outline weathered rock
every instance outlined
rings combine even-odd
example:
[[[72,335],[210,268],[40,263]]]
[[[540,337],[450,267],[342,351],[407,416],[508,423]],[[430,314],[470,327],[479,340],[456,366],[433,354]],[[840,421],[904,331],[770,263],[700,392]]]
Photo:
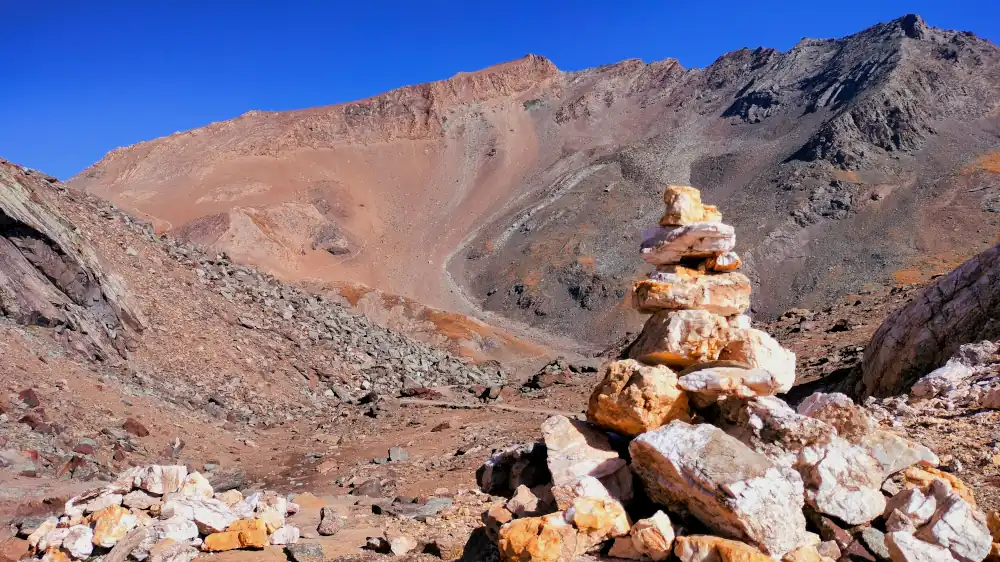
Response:
[[[168,539],[184,544],[188,544],[199,536],[199,532],[194,522],[179,516],[175,516],[170,518],[156,521],[152,526],[148,527],[147,532],[131,555],[138,560],[146,558],[154,546],[161,541]]]
[[[222,552],[244,548],[244,544],[241,540],[241,533],[237,531],[226,531],[208,534],[205,538],[201,548],[207,552]]]
[[[891,556],[887,546],[884,533],[872,527],[864,527],[858,534],[858,538],[873,555],[880,561],[889,561]]]
[[[243,500],[243,494],[237,490],[230,490],[220,493],[216,493],[212,496],[218,500],[231,507]]]
[[[141,490],[135,490],[123,496],[122,505],[127,507],[136,509],[147,510],[153,506],[161,503],[160,499],[152,496]]]
[[[275,545],[286,545],[295,543],[299,540],[300,532],[298,528],[290,525],[286,525],[274,531],[274,532],[270,537],[270,544]]]
[[[382,493],[381,482],[375,478],[364,481],[350,492],[353,495],[375,497],[381,497]]]
[[[621,468],[609,475],[600,478],[599,481],[606,490],[609,496],[625,504],[632,500],[634,493],[634,476],[628,465],[623,465]],[[591,494],[582,494],[584,496]]]
[[[745,398],[774,395],[784,386],[772,372],[762,369],[746,369],[730,367],[715,367],[696,371],[679,378],[678,386],[689,394],[695,407],[703,408],[717,401],[722,397]]]
[[[578,498],[585,497],[598,497],[611,498],[612,496],[610,492],[600,479],[589,476],[585,476],[574,484],[570,485],[552,486],[552,492],[554,501],[558,509],[563,510],[569,509],[574,501]],[[627,465],[618,470],[628,470]]]
[[[517,489],[511,499],[507,502],[506,507],[511,513],[518,517],[526,517],[540,515],[539,511],[540,503],[539,498],[527,487],[521,484]]]
[[[324,536],[330,536],[335,534],[340,528],[340,520],[335,511],[329,507],[323,507],[321,510],[320,522],[317,528],[318,534]]]
[[[864,408],[858,405],[846,395],[839,393],[827,393],[817,392],[804,399],[798,406],[797,413],[821,420],[835,427],[839,436],[855,444],[860,443],[862,439],[875,431],[877,424],[868,414]]]
[[[572,524],[577,531],[577,551],[589,551],[599,546],[606,540],[627,535],[630,529],[630,524],[624,508],[618,501],[610,498],[599,498],[582,497],[574,499],[572,506],[565,512],[565,520]]]
[[[688,258],[706,258],[732,251],[735,246],[735,232],[732,226],[719,222],[701,222],[677,227],[663,227],[644,232],[641,247],[642,258],[648,263],[659,266],[677,264]]]
[[[980,562],[991,552],[992,538],[988,529],[985,516],[963,499],[942,480],[936,480],[928,490],[928,494],[935,497],[937,505],[936,511],[929,521],[919,529],[915,536],[919,539],[948,549],[953,557],[961,562]]]
[[[90,517],[94,523],[93,538],[93,543],[97,546],[108,548],[112,547],[138,525],[138,518],[127,509],[113,504],[95,513]]]
[[[969,380],[973,375],[972,369],[959,362],[950,360],[942,366],[934,370],[917,381],[910,390],[910,394],[915,398],[927,399],[949,394],[969,384]]]
[[[779,382],[779,393],[789,392],[795,382],[795,372],[796,358],[794,353],[783,348],[775,339],[765,332],[752,328],[742,330],[732,330],[728,337],[728,341],[716,358],[723,360],[730,360],[744,363],[753,368],[763,369],[771,373]]]
[[[124,422],[122,428],[128,433],[137,437],[145,437],[150,434],[149,430],[139,421],[129,416]]]
[[[644,555],[636,549],[632,541],[631,537],[619,537],[614,540],[608,552],[608,556],[612,558],[638,560],[642,560]]]
[[[883,480],[896,473],[917,464],[930,465],[936,465],[940,463],[938,457],[927,447],[904,438],[885,430],[878,430],[862,438],[859,444],[863,448],[878,461],[882,469],[882,476]]]
[[[190,562],[198,557],[199,553],[197,549],[187,544],[169,538],[161,540],[152,546],[149,550],[146,562]]]
[[[932,494],[926,494],[919,488],[912,488],[903,491],[888,500],[885,513],[890,519],[895,518],[897,521],[904,516],[911,526],[915,528],[926,524],[934,515],[937,511],[937,498]],[[899,523],[895,523],[893,527],[900,529],[905,528]]]
[[[876,332],[866,348],[862,362],[862,375],[855,392],[860,395],[887,396],[904,392],[918,379],[941,365],[954,354],[961,344],[984,340],[996,340],[1000,335],[1000,324],[995,319],[1000,316],[1000,244],[970,259],[948,274],[933,281],[907,304],[889,315]]]
[[[58,527],[51,530],[38,542],[38,549],[43,550],[56,549],[60,548],[63,542],[69,533],[69,528],[65,527]]]
[[[114,489],[103,488],[89,491],[79,496],[72,498],[65,504],[64,513],[71,517],[77,516],[81,516],[86,513],[91,513],[113,505],[121,505],[124,497]]]
[[[742,261],[736,252],[731,251],[715,256],[709,257],[705,262],[705,266],[709,271],[726,272],[737,271],[742,265]]]
[[[506,562],[569,562],[577,555],[577,532],[571,524],[567,523],[562,512],[558,512],[540,517],[518,519],[502,526],[499,533],[498,546],[502,559]]]
[[[657,511],[653,516],[635,521],[630,531],[630,541],[636,552],[655,561],[661,561],[669,558],[673,545],[675,534],[669,518],[663,511]]]
[[[285,526],[286,516],[288,512],[288,503],[285,497],[279,495],[273,492],[265,492],[261,497],[255,508],[255,517],[264,522],[269,533],[274,533],[281,527]]]
[[[266,523],[259,519],[246,519],[244,520],[237,520],[228,527],[226,532],[235,532],[239,533],[239,540],[243,548],[263,548],[268,545],[268,536]]]
[[[390,462],[400,462],[405,461],[409,459],[409,455],[406,449],[402,447],[390,447],[388,459],[389,457]]]
[[[675,367],[685,367],[695,364],[718,359],[721,352],[728,342],[729,330],[728,323],[724,317],[716,315],[704,310],[682,310],[678,311],[661,311],[654,314],[647,320],[639,337],[628,350],[629,357],[650,365],[660,364]]]
[[[70,558],[64,551],[52,548],[46,551],[42,557],[40,562],[69,562],[72,560]]]
[[[677,386],[677,375],[665,366],[646,366],[634,360],[628,359],[608,364],[603,381],[596,386],[590,397],[587,413],[588,420],[606,429],[625,436],[632,437],[659,427],[668,422],[677,419],[690,420],[687,397]]]
[[[294,543],[296,544],[287,545],[285,549],[290,559],[294,562],[323,562],[327,560],[321,544]]]
[[[948,549],[919,540],[911,534],[903,532],[891,532],[886,534],[886,544],[893,562],[957,562]]]
[[[822,557],[831,559],[835,561],[839,560],[841,557],[841,549],[835,541],[824,541],[816,546],[817,553]]]
[[[653,313],[660,310],[691,309],[703,309],[715,314],[726,316],[741,314],[750,307],[751,283],[745,275],[736,272],[707,274],[679,266],[665,266],[650,274],[648,279],[637,281],[633,289],[633,307],[644,313]]]
[[[0,302],[0,315],[16,323],[70,330],[76,347],[89,356],[114,361],[128,356],[127,343],[146,328],[146,320],[121,278],[109,270],[78,230],[56,211],[57,206],[50,203],[53,187],[37,175],[5,161],[0,161],[0,223],[4,224],[4,231],[0,236]]]
[[[678,537],[675,542],[674,553],[681,562],[774,562],[773,558],[764,554],[759,550],[745,543],[713,536],[693,535]]]
[[[563,416],[552,416],[543,423],[541,428],[547,451],[547,464],[552,477],[553,484],[557,486],[573,485],[586,476],[598,478],[612,474],[627,463],[612,448],[606,434],[585,422],[569,419]]]
[[[84,559],[90,556],[93,551],[93,542],[94,534],[90,527],[86,525],[75,525],[70,527],[67,535],[63,541],[62,546],[69,554],[72,558],[79,559]]]
[[[30,550],[30,546],[27,541],[13,537],[9,537],[0,541],[0,562],[16,562],[29,557]]]
[[[513,515],[505,506],[497,504],[490,507],[490,509],[483,513],[482,518],[486,532],[490,539],[494,542],[498,541],[500,528],[514,519]]]
[[[387,537],[390,551],[393,555],[400,556],[407,554],[417,547],[417,541],[411,537],[404,535],[395,535]]]
[[[822,556],[815,546],[803,546],[787,554],[782,558],[782,562],[836,562],[836,560],[834,559]]]
[[[197,472],[194,472],[187,475],[182,484],[180,489],[180,493],[185,496],[194,496],[211,498],[214,494],[213,489],[209,482],[204,476]]]
[[[525,485],[530,488],[550,482],[551,478],[546,462],[547,452],[544,443],[532,443],[515,445],[494,452],[477,471],[477,482],[484,493],[508,496],[520,485]]]
[[[799,414],[780,398],[772,396],[764,396],[744,401],[727,401],[722,404],[722,411],[726,421],[732,424],[725,427],[726,431],[756,451],[766,455],[779,465],[791,467],[798,461],[799,454],[805,447],[829,443],[836,435],[835,429],[825,422]]]
[[[663,198],[666,208],[665,213],[659,223],[664,226],[679,226],[702,222],[717,222],[722,220],[721,212],[713,205],[704,205],[701,200],[700,191],[694,187],[673,185],[666,187]]]
[[[913,521],[906,515],[898,509],[892,509],[886,520],[885,526],[886,532],[897,532],[917,533],[917,528]],[[890,503],[893,498],[890,498]]]
[[[675,420],[666,426],[639,436],[630,445],[632,468],[645,483],[647,493],[652,500],[676,510],[688,512],[717,533],[757,545],[768,554],[779,556],[809,542],[802,507],[804,502],[802,482],[799,476],[789,469],[780,470],[773,462],[717,428],[707,425],[694,426]]]
[[[160,495],[179,491],[187,475],[187,468],[182,465],[164,466],[154,465],[143,468],[136,477],[137,481],[136,487],[151,493]]]
[[[991,511],[987,517],[987,525],[994,542],[1000,542],[1000,512],[996,511]]]
[[[947,483],[962,498],[967,502],[974,507],[977,505],[973,492],[964,482],[955,475],[924,465],[912,466],[903,471],[904,479],[904,484],[906,488],[918,487],[927,487],[937,480],[941,480]]]
[[[806,502],[822,513],[833,516],[851,525],[857,525],[871,521],[883,513],[886,507],[886,501],[880,490],[882,482],[881,468],[877,461],[862,448],[836,436],[828,443],[806,447],[801,452],[796,467],[804,480]]]
[[[387,512],[395,516],[409,518],[419,521],[426,521],[427,518],[434,516],[451,506],[453,502],[450,498],[441,497],[437,498],[431,498],[424,502],[415,503],[409,502],[395,502],[389,505],[386,509]]]
[[[178,497],[167,500],[161,509],[161,513],[164,518],[179,516],[194,521],[200,532],[206,534],[224,532],[237,518],[230,508],[223,503],[212,498],[198,497]]]

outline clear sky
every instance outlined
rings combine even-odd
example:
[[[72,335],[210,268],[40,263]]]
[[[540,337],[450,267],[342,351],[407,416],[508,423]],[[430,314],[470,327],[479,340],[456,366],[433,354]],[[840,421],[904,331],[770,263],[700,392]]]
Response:
[[[489,2],[414,0],[351,2],[336,1],[182,0],[0,0],[0,51],[4,65],[0,87],[0,157],[68,179],[112,149],[240,115],[249,109],[285,110],[361,99],[398,86],[440,79],[532,53],[547,56],[562,70],[575,70],[635,57],[650,61],[673,57],[687,67],[703,67],[725,52],[745,47],[767,46],[787,50],[803,37],[838,37],[915,11],[933,26],[971,31],[1000,43],[1000,0],[845,0],[822,2],[803,0],[568,1],[520,0]]]

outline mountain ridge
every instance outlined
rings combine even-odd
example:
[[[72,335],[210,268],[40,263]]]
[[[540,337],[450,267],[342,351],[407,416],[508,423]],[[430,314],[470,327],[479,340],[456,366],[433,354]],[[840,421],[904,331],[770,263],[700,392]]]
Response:
[[[896,274],[943,261],[951,264],[988,243],[997,219],[979,203],[999,188],[991,172],[964,173],[973,161],[999,147],[996,110],[1000,105],[1000,49],[969,33],[938,30],[911,14],[840,39],[804,39],[785,53],[764,47],[727,52],[705,68],[685,70],[674,58],[648,63],[632,59],[587,70],[564,72],[542,57],[533,56],[437,82],[398,89],[360,102],[287,112],[250,115],[139,145],[143,150],[110,155],[69,182],[139,212],[155,214],[161,230],[197,231],[202,240],[284,278],[367,285],[442,309],[539,328],[603,346],[636,327],[639,317],[628,309],[626,294],[643,271],[619,256],[628,254],[665,183],[693,183],[724,207],[744,237],[739,244],[754,283],[766,287],[754,310],[771,317],[791,306],[823,306],[868,284],[892,284]],[[929,237],[946,201],[952,202],[948,236]],[[985,190],[975,197],[966,195],[972,182]]]

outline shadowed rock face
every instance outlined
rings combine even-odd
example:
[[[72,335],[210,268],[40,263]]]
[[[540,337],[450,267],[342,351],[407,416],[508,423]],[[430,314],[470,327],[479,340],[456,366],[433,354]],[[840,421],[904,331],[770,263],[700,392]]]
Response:
[[[0,315],[20,324],[69,329],[64,334],[69,341],[79,343],[78,349],[103,360],[127,355],[128,340],[145,327],[143,317],[126,293],[121,281],[103,268],[93,251],[64,219],[47,204],[47,190],[54,189],[54,179],[21,169],[0,159]]]
[[[971,34],[930,28],[918,16],[906,16],[841,39],[805,39],[786,53],[760,47],[727,53],[705,69],[684,69],[673,59],[646,64],[637,59],[579,72],[559,72],[547,59],[533,56],[440,82],[400,89],[361,102],[281,113],[252,112],[238,118],[114,151],[71,182],[154,219],[160,229],[175,229],[285,277],[362,283],[442,309],[473,315],[484,310],[602,347],[642,321],[625,301],[633,281],[649,271],[634,258],[644,227],[656,223],[664,184],[695,185],[726,213],[725,220],[741,233],[736,248],[756,289],[753,312],[771,317],[793,306],[819,308],[868,285],[923,280],[991,244],[1000,224],[1000,153],[1000,48]]]
[[[984,340],[1000,339],[1000,245],[985,251],[964,263],[950,273],[934,281],[905,306],[889,315],[876,332],[864,353],[861,378],[855,391],[861,396],[885,396],[905,392],[920,378],[946,362],[962,344]]]

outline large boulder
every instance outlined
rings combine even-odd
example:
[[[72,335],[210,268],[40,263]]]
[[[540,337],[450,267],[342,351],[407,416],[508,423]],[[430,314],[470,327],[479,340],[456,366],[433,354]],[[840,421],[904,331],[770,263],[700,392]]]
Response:
[[[604,378],[594,389],[588,404],[587,416],[590,421],[609,430],[625,436],[632,437],[661,426],[675,419],[690,420],[687,395],[677,387],[678,379],[676,374],[665,366],[646,366],[634,360],[629,359],[611,363],[607,366]]]
[[[646,322],[640,335],[628,350],[628,357],[647,364],[659,364],[675,367],[687,367],[695,364],[718,359],[720,353],[728,342],[730,329],[726,318],[703,310],[684,310],[672,311],[664,310],[652,315]]]
[[[633,307],[644,313],[652,313],[660,310],[683,309],[703,309],[722,316],[731,316],[744,313],[750,306],[751,286],[749,279],[743,274],[734,272],[726,273],[706,274],[680,266],[665,266],[650,274],[648,279],[641,280],[635,283],[633,293]]]
[[[864,352],[860,379],[853,390],[859,395],[886,396],[906,392],[918,379],[946,362],[962,344],[982,340],[997,340],[1000,333],[1000,244],[983,252],[967,261],[948,274],[939,278],[926,287],[909,303],[889,315],[875,333]]]
[[[127,344],[146,328],[146,320],[120,278],[104,266],[93,249],[85,242],[80,232],[58,213],[51,199],[52,182],[36,172],[25,170],[0,158],[0,224],[4,227],[0,237],[0,315],[19,323],[50,327],[64,327],[78,333],[82,350],[97,358],[115,360],[128,355]]]
[[[804,493],[801,478],[794,471],[778,466],[765,456],[754,451],[716,427],[709,425],[691,425],[681,421],[674,421],[667,425],[641,435],[630,443],[633,469],[643,481],[649,498],[676,511],[689,513],[718,534],[756,545],[767,554],[779,556],[809,542],[803,513]]]

